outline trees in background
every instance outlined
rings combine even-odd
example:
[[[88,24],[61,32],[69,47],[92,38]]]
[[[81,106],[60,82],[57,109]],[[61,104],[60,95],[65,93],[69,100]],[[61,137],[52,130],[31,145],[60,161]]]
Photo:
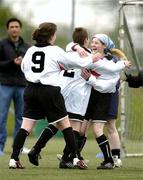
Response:
[[[25,20],[20,17],[19,16],[18,14],[14,14],[11,9],[10,6],[6,5],[2,2],[4,2],[4,0],[0,0],[0,39],[6,36],[7,35],[6,30],[6,22],[9,18],[14,17],[20,18],[21,22],[22,20],[23,27],[22,36],[25,40],[26,41],[31,44],[32,44],[31,36],[33,29],[34,28],[32,24],[28,24],[28,21]]]

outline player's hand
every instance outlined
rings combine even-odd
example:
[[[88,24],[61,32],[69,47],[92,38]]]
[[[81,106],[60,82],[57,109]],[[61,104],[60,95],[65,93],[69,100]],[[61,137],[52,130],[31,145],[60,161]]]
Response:
[[[79,45],[77,44],[74,48],[81,58],[82,57],[87,57],[88,55],[87,51]]]
[[[97,62],[99,60],[103,59],[104,56],[100,53],[96,53],[92,55],[93,62]]]
[[[131,65],[131,61],[126,60],[125,62],[124,60],[125,67],[129,68],[130,66],[131,68],[132,63]]]
[[[22,61],[22,57],[20,56],[14,59],[14,63],[19,66],[20,66]]]
[[[91,73],[88,69],[84,68],[82,68],[81,71],[81,77],[87,81],[88,81],[91,75]]]

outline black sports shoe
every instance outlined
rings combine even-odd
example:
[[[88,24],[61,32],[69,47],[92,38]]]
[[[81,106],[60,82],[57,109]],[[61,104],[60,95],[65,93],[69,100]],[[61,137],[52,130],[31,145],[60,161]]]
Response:
[[[71,161],[67,162],[62,159],[61,159],[59,164],[59,168],[64,169],[71,169],[75,168],[72,162]]]
[[[98,166],[97,167],[98,170],[103,169],[114,169],[115,166],[113,162],[109,161],[104,161]]]
[[[28,154],[29,161],[34,165],[37,166],[39,166],[39,160],[41,157],[39,153],[38,154],[34,148],[32,148]]]

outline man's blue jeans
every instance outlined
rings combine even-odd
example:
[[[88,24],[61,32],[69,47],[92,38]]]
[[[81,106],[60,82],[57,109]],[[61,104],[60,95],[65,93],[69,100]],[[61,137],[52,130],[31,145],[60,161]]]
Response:
[[[12,101],[13,101],[14,106],[15,122],[13,134],[14,138],[21,125],[22,121],[23,108],[24,106],[23,97],[24,91],[24,87],[16,86],[12,86],[4,85],[0,84],[0,150],[3,151],[5,144],[7,136],[7,119],[10,106]]]

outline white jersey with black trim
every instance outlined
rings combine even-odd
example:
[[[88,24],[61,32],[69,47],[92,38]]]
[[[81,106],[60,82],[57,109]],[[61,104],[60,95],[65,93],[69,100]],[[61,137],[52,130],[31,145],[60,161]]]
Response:
[[[75,69],[71,70],[61,71],[59,78],[60,82],[61,91],[65,100],[65,105],[68,112],[81,115],[84,116],[87,108],[91,91],[91,87],[93,86],[96,90],[102,93],[112,93],[116,91],[116,85],[119,78],[119,72],[122,68],[123,70],[124,64],[122,63],[118,65],[116,65],[112,60],[111,63],[107,63],[109,62],[108,60],[104,58],[103,60],[98,61],[98,63],[94,63],[97,65],[92,69],[93,74],[90,77],[88,81],[87,81],[81,77],[81,70],[79,69]],[[77,52],[72,51],[68,51],[69,54],[77,54]],[[100,73],[104,73],[102,75],[102,77]]]
[[[115,63],[113,61],[109,61],[104,58],[103,60],[100,60],[95,63],[92,62],[92,55],[90,54],[86,57],[81,59],[77,53],[66,53],[64,50],[57,46],[47,46],[43,47],[31,46],[27,51],[23,59],[21,64],[21,68],[25,76],[26,80],[34,83],[38,83],[39,82],[43,84],[48,85],[58,86],[59,82],[59,79],[58,79],[60,71],[61,71],[60,67],[61,63],[65,68],[69,69],[74,68],[79,68],[83,67],[97,71],[98,74],[102,74],[102,72],[106,72],[106,76],[103,77],[106,79],[110,79],[116,77],[117,73],[122,70],[125,66],[124,62],[122,61]]]
[[[87,108],[91,91],[92,86],[98,91],[102,93],[112,93],[116,91],[116,86],[118,78],[114,78],[107,80],[97,78],[93,75],[91,75],[91,76],[88,81],[87,81],[81,77],[81,69],[73,69],[69,70],[62,70],[60,74],[59,79],[61,89],[61,93],[62,93],[65,100],[65,105],[68,112],[82,115],[83,116],[84,116]]]
[[[88,85],[85,80],[81,77],[81,70],[79,69],[75,69],[73,70],[63,70],[61,71],[59,79],[60,81],[61,92],[65,100],[65,104],[67,111],[68,112],[81,115],[84,116],[86,111],[89,100],[91,89],[91,85]],[[96,78],[95,79],[96,81]]]
[[[61,70],[60,67],[61,63],[63,65],[65,69],[87,67],[91,68],[93,64],[91,55],[89,53],[89,56],[85,58],[80,58],[78,54],[76,53],[70,54],[65,52],[64,50],[57,46],[49,46],[41,47],[33,46],[28,49],[23,59],[21,64],[21,68],[24,74],[27,81],[35,83],[41,82],[39,83],[46,85],[59,86],[59,74]]]
[[[116,90],[116,85],[118,81],[120,78],[120,73],[125,67],[124,61],[117,61],[115,64],[114,60],[109,60],[104,57],[105,58],[98,60],[95,64],[94,62],[95,66],[90,69],[93,74],[89,79],[87,82],[87,83],[91,85],[98,91],[102,93],[108,93],[115,92]],[[75,43],[71,42],[66,47],[66,51],[70,53],[71,54],[76,52],[72,50],[72,48]],[[97,79],[95,83],[95,81],[93,77],[96,76]]]
[[[104,57],[103,59],[98,61],[94,64],[96,64],[96,67],[92,68],[92,71],[96,72],[97,76],[101,79],[107,80],[115,78],[120,77],[120,73],[125,67],[124,61],[117,61],[116,64],[113,60],[109,60]]]
[[[111,63],[107,63],[110,62],[104,58],[102,61],[98,62],[99,65],[95,67],[96,68],[91,71],[93,72],[97,72],[92,75],[91,75],[88,81],[84,80],[81,76],[81,70],[79,69],[75,69],[71,70],[61,71],[60,76],[60,82],[61,91],[65,100],[65,103],[67,111],[71,113],[79,114],[83,116],[84,116],[88,105],[91,89],[92,86],[98,91],[102,93],[112,93],[116,91],[116,86],[117,82],[119,79],[119,72],[124,66],[123,62],[120,64],[115,66],[115,64],[112,60]],[[69,54],[75,54],[78,52],[69,51]],[[103,73],[102,75],[98,73]]]
[[[84,116],[87,108],[91,91],[92,86],[98,91],[102,93],[112,93],[116,91],[116,89],[117,79],[115,78],[107,80],[96,79],[96,77],[92,75],[91,76],[89,80],[90,81],[87,81],[81,77],[81,70],[79,69],[73,69],[69,70],[63,70],[60,72],[59,81],[60,82],[61,92],[65,100],[65,105],[68,112],[81,115]]]

